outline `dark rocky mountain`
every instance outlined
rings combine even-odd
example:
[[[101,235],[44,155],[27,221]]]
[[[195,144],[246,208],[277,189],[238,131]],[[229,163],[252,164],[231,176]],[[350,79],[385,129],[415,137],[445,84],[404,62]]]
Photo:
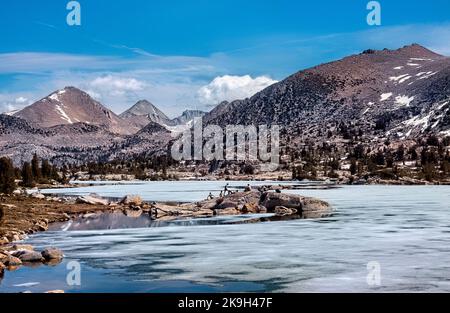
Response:
[[[192,122],[194,118],[203,116],[207,113],[199,110],[186,110],[178,117],[171,119],[164,114],[163,112],[150,102],[146,100],[140,100],[132,107],[120,115],[121,118],[131,123],[136,125],[141,128],[145,127],[150,122],[156,123],[165,127],[172,131],[176,131],[180,129],[184,129],[183,126],[185,126]],[[181,128],[177,126],[182,126]]]
[[[419,45],[414,44],[397,50],[368,50],[356,55],[299,72],[276,84],[269,87],[250,98],[222,104],[204,117],[204,122],[221,125],[232,124],[277,124],[298,135],[319,136],[323,131],[335,127],[339,122],[358,123],[369,131],[382,128],[383,132],[382,136],[390,136],[400,139],[405,139],[427,133],[434,133],[440,135],[450,135],[450,58],[439,55]]]
[[[185,110],[182,114],[182,115],[176,118],[172,119],[170,124],[173,125],[185,125],[193,121],[195,119],[193,118],[202,117],[208,113],[198,110]]]
[[[19,164],[25,161],[30,161],[35,152],[41,157],[53,160],[59,165],[69,162],[79,163],[89,160],[97,160],[100,155],[103,155],[102,149],[108,150],[108,147],[114,143],[123,140],[123,136],[110,132],[106,126],[99,126],[90,124],[82,123],[59,125],[47,128],[36,127],[23,119],[16,117],[3,114],[0,117],[0,149],[1,155],[9,156],[13,159],[15,164]]]
[[[160,110],[154,105],[150,102],[146,100],[139,100],[136,104],[126,111],[119,115],[121,118],[136,124],[140,126],[141,128],[145,126],[150,122],[154,122],[163,125],[167,125],[170,123],[170,119]]]
[[[111,146],[107,154],[109,161],[116,160],[128,159],[132,156],[146,156],[148,157],[166,153],[170,141],[174,139],[171,132],[161,125],[155,122],[150,122],[142,129],[137,133],[124,139],[124,140]]]
[[[60,125],[69,125],[79,123],[83,123],[107,127],[111,132],[119,134],[132,134],[140,130],[136,126],[130,125],[110,110],[84,92],[74,87],[67,87],[57,91],[14,114],[15,117],[21,118],[36,126],[45,128]]]

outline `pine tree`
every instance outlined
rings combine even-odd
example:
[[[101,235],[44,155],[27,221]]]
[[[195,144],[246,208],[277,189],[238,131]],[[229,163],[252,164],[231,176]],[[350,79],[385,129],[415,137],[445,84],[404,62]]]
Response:
[[[34,187],[34,182],[32,168],[28,162],[23,163],[22,171],[21,176],[22,174],[22,185],[25,187]]]
[[[32,174],[34,178],[34,180],[39,181],[39,180],[42,176],[41,170],[39,164],[39,160],[36,153],[35,153],[32,160],[31,164]]]
[[[42,162],[41,173],[43,178],[50,179],[52,178],[52,168],[48,161],[49,160],[44,159]]]
[[[355,175],[357,172],[358,168],[357,163],[355,159],[352,159],[350,167],[350,171],[351,175]]]
[[[3,157],[1,158],[0,159],[0,191],[1,193],[10,194],[16,189],[15,176],[15,170],[11,160],[9,158]]]

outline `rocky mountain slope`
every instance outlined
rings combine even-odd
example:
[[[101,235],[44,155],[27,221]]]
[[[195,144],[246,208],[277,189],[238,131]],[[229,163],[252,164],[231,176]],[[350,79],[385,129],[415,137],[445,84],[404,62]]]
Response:
[[[132,107],[120,115],[121,118],[141,128],[152,122],[163,126],[171,131],[178,132],[183,130],[192,123],[194,118],[203,116],[207,113],[199,110],[186,110],[179,116],[173,119],[171,119],[155,106],[147,100],[140,100]]]
[[[160,110],[150,102],[146,100],[139,100],[136,104],[126,111],[119,115],[121,118],[136,124],[140,126],[141,128],[145,126],[150,122],[154,122],[162,125],[166,125],[170,123],[170,119]]]
[[[397,50],[368,50],[363,53],[301,71],[247,99],[221,103],[209,113],[193,110],[186,111],[178,118],[170,119],[150,102],[143,100],[119,116],[115,114],[84,92],[70,86],[56,92],[13,115],[0,115],[0,154],[12,157],[16,163],[30,160],[35,151],[41,157],[50,159],[57,164],[132,158],[136,155],[150,155],[164,153],[175,134],[192,125],[193,118],[203,116],[204,124],[217,124],[221,126],[241,124],[279,124],[282,128],[282,144],[297,151],[301,144],[308,140],[318,144],[358,140],[373,151],[388,141],[403,143],[434,135],[439,137],[450,136],[450,58],[439,55],[419,45],[410,45]],[[345,153],[346,147],[335,145]]]
[[[139,129],[135,126],[127,123],[114,113],[95,100],[86,93],[74,87],[68,87],[57,91],[16,113],[13,116],[21,118],[36,126],[45,128],[60,125],[72,125],[78,123],[82,123],[100,126],[104,126],[114,133],[126,135],[136,133]]]
[[[374,133],[378,128],[383,130],[383,136],[405,139],[427,133],[434,133],[438,135],[450,135],[450,58],[439,55],[419,45],[410,45],[397,50],[368,50],[356,55],[299,72],[276,84],[269,87],[246,100],[240,100],[223,104],[204,117],[205,122],[219,125],[234,124],[277,124],[297,135],[320,136],[323,130],[330,129],[342,122],[349,123],[359,123],[365,131]]]

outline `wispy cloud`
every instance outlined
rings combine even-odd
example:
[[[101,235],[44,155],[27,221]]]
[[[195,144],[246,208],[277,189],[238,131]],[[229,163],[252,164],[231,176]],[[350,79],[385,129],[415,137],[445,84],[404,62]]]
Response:
[[[56,89],[62,88],[67,85],[72,85],[88,91],[116,112],[121,112],[138,100],[145,98],[153,102],[173,116],[187,108],[207,109],[221,100],[245,97],[266,86],[262,84],[255,89],[253,78],[247,93],[241,93],[245,88],[234,89],[233,85],[244,77],[270,77],[270,80],[279,80],[299,70],[367,49],[398,48],[404,45],[416,42],[445,55],[450,55],[450,23],[429,25],[406,25],[376,28],[349,33],[324,34],[312,37],[303,37],[291,34],[251,41],[248,46],[214,53],[208,56],[157,55],[140,48],[123,45],[113,45],[101,41],[97,43],[115,48],[119,51],[130,51],[132,55],[88,55],[64,53],[34,52],[17,52],[0,54],[0,74],[3,78],[0,82],[0,110],[4,111],[11,108],[25,105],[29,102],[17,103],[16,99],[23,97],[32,101],[38,100]],[[231,79],[223,79],[226,74]]]

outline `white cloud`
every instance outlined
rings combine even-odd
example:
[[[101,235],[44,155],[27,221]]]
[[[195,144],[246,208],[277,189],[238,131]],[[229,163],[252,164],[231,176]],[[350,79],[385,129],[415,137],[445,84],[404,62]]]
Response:
[[[142,91],[146,87],[146,83],[135,78],[124,77],[109,75],[104,75],[106,76],[97,77],[90,81],[87,85],[88,86],[87,90],[90,95],[98,100],[108,96],[115,96],[113,97],[132,95],[137,92]]]
[[[28,99],[22,96],[21,96],[17,98],[16,97],[15,102],[18,104],[22,104],[28,102]]]
[[[200,88],[198,94],[199,101],[204,104],[214,105],[224,101],[231,101],[250,97],[269,86],[277,82],[269,77],[265,76],[261,76],[254,78],[248,75],[242,76],[234,76],[227,75],[223,76],[217,77],[207,85]]]
[[[107,76],[98,77],[91,81],[90,85],[95,89],[106,91],[111,91],[114,93],[122,94],[128,91],[140,91],[145,87],[145,83],[134,78],[129,78],[115,77],[111,75],[105,75]]]
[[[0,114],[2,113],[6,113],[18,110],[32,103],[28,96],[23,96],[23,94],[11,93],[0,93]]]

